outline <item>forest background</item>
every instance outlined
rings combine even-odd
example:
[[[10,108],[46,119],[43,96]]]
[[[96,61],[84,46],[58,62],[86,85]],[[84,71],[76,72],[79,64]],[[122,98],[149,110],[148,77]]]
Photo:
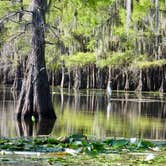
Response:
[[[165,70],[166,64],[166,0],[69,0],[49,0],[47,4],[47,9],[44,27],[45,33],[45,52],[47,71],[50,84],[67,88],[72,88],[76,89],[85,88],[106,88],[108,82],[112,81],[112,88],[116,90],[158,91],[162,92],[166,92],[166,74]],[[31,0],[0,0],[0,82],[7,84],[14,84],[13,88],[20,90],[23,78],[26,73],[27,57],[31,54],[32,48],[31,42],[32,37]]]

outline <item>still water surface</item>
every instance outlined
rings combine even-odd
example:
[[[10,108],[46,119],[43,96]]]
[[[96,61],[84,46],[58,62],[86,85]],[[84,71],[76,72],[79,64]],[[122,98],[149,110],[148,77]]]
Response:
[[[69,135],[75,133],[82,133],[87,135],[91,135],[95,136],[99,138],[110,137],[136,137],[157,140],[162,140],[166,139],[166,94],[163,95],[148,93],[137,94],[133,92],[120,92],[114,91],[112,95],[111,100],[108,100],[106,94],[104,90],[86,90],[77,92],[69,92],[66,90],[53,89],[53,98],[54,106],[57,116],[58,117],[56,121],[44,120],[34,124],[31,122],[18,122],[15,118],[15,114],[14,114],[16,105],[15,98],[11,92],[10,93],[10,88],[0,87],[0,137],[17,137],[24,136],[41,135],[64,136]]]

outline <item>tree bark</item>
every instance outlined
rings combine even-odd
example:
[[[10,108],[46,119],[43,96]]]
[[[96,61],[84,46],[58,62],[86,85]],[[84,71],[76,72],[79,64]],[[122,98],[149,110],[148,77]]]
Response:
[[[62,65],[61,69],[62,73],[61,84],[61,88],[65,87],[64,86],[65,73],[65,69],[64,62],[62,62]]]
[[[159,0],[155,0],[155,10],[156,8],[155,15],[155,58],[158,59],[159,59],[158,52],[158,44],[159,40],[158,42],[159,30]]]
[[[18,93],[18,95],[21,90],[21,86],[22,84],[21,80],[22,82],[21,77],[22,76],[21,69],[21,64],[18,62],[15,73],[15,76],[12,88],[15,92],[15,89]]]
[[[159,90],[159,92],[163,93],[164,91],[164,67],[161,67],[161,74],[162,72],[161,77],[161,84]]]
[[[70,92],[71,84],[71,79],[70,68],[68,68],[68,80],[69,78],[68,83],[68,89]]]
[[[95,67],[96,66],[92,65],[92,88],[95,88]]]
[[[109,73],[108,78],[108,82],[106,83],[111,82],[112,75],[111,74],[111,67],[109,67],[108,75]]]
[[[127,11],[126,24],[126,30],[127,36],[129,31],[131,19],[131,10],[132,0],[127,0],[127,4],[126,5]]]
[[[90,87],[90,69],[88,68],[90,68],[88,64],[87,69],[87,83],[86,88],[89,89]]]
[[[142,79],[142,69],[140,69],[139,78],[139,83],[136,89],[136,91],[142,91],[143,88],[141,87],[143,86]]]
[[[74,84],[74,88],[75,90],[79,90],[81,83],[81,79],[80,68],[77,66],[75,69],[75,73]]]
[[[42,118],[56,118],[56,116],[53,107],[49,86],[48,78],[46,70],[45,59],[45,38],[44,34],[45,28],[44,29],[45,21],[45,16],[47,4],[47,0],[33,0],[32,15],[32,52],[30,56],[29,57],[26,72],[24,78],[21,92],[17,108],[17,118],[20,119],[24,119],[29,118],[33,115],[37,118],[41,119]]]
[[[129,80],[128,71],[126,69],[125,74],[126,77],[125,82],[125,88],[123,89],[128,90],[129,90]]]

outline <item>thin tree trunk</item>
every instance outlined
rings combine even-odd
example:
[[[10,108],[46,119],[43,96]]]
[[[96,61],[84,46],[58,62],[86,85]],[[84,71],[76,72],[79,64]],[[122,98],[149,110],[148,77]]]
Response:
[[[147,85],[148,90],[151,90],[151,82],[149,77],[150,69],[146,69],[146,73]]]
[[[126,33],[128,34],[130,26],[131,18],[131,10],[132,0],[127,0],[127,6],[126,4],[127,11],[126,24]]]
[[[21,90],[21,82],[22,84],[21,75],[21,65],[22,64],[18,63],[16,68],[14,82],[12,88],[15,92],[15,89],[18,93],[18,95]]]
[[[45,59],[45,38],[44,34],[45,14],[47,5],[47,1],[45,0],[32,0],[33,4],[32,25],[32,52],[28,60],[27,70],[26,71],[20,96],[18,103],[17,110],[17,118],[20,119],[31,118],[32,114],[33,115],[37,118],[41,119],[42,118],[56,118],[56,116],[53,107],[49,86],[48,78],[46,70]]]
[[[12,88],[14,90],[16,90],[16,96],[17,98],[20,92],[21,88],[22,85],[20,84],[22,83],[21,80],[21,67],[22,65],[21,62],[22,64],[21,60],[19,60],[18,59],[20,59],[17,51],[15,53],[16,57],[15,57],[17,60],[17,63],[15,74],[14,82]],[[23,0],[18,0],[19,5],[22,6],[19,8],[23,11],[24,10],[23,5]],[[21,22],[23,17],[23,13],[21,11],[18,16],[18,21]]]
[[[52,74],[52,88],[54,88],[55,84],[55,71],[53,69]]]
[[[101,82],[100,75],[100,68],[97,68],[96,79],[96,88],[99,89],[100,87],[100,80]]]
[[[71,86],[71,79],[70,68],[68,68],[68,79],[69,77],[68,86],[68,90],[70,90]]]
[[[159,40],[158,42],[159,30],[159,0],[155,0],[155,7],[156,11],[155,16],[155,58],[158,59],[159,59],[158,54],[158,44]]]
[[[74,85],[74,89],[77,90],[80,88],[81,83],[80,70],[78,66],[75,68],[75,72]]]
[[[61,100],[61,104],[60,111],[63,112],[64,110],[64,92],[62,87],[60,90]]]
[[[163,93],[164,91],[164,67],[161,67],[161,73],[162,73],[161,77],[162,81],[161,79],[161,84],[159,90],[159,92]]]
[[[108,100],[110,99],[112,93],[111,80],[111,76],[112,78],[111,73],[111,67],[109,67],[108,78],[107,86],[106,91],[107,89],[107,96]],[[109,101],[108,101],[108,102],[109,102]]]
[[[65,87],[64,86],[65,73],[64,61],[63,63],[62,61],[62,68],[61,66],[62,72],[61,84],[61,88]]]
[[[92,69],[92,88],[95,88],[95,68],[93,64]]]
[[[139,78],[139,83],[136,89],[136,91],[142,91],[142,85],[143,87],[142,80],[142,69],[140,69]]]
[[[89,64],[87,67],[87,89],[91,88],[90,87],[90,75]]]
[[[109,67],[109,70],[108,75],[109,73],[108,78],[108,82],[112,81],[111,80],[111,76],[112,78],[111,73],[111,67]]]
[[[128,71],[125,71],[125,77],[126,75],[125,84],[125,88],[123,89],[128,90],[129,90],[129,82]]]

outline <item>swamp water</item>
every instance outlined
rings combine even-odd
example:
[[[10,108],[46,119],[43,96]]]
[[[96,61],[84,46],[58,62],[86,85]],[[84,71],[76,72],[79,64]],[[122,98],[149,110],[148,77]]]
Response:
[[[162,96],[156,93],[147,93],[137,94],[133,92],[120,92],[114,91],[112,95],[111,100],[108,100],[106,94],[104,90],[83,90],[76,93],[72,91],[69,93],[66,89],[62,90],[56,89],[53,90],[53,97],[54,107],[58,118],[54,121],[46,121],[44,120],[35,124],[31,122],[16,122],[14,111],[15,113],[16,102],[14,101],[14,97],[10,91],[10,88],[0,87],[0,137],[16,137],[25,136],[42,135],[61,136],[65,136],[70,135],[76,133],[82,133],[86,135],[90,135],[94,136],[98,138],[113,137],[122,137],[129,138],[133,137],[156,140],[166,140],[166,94],[162,95]]]

